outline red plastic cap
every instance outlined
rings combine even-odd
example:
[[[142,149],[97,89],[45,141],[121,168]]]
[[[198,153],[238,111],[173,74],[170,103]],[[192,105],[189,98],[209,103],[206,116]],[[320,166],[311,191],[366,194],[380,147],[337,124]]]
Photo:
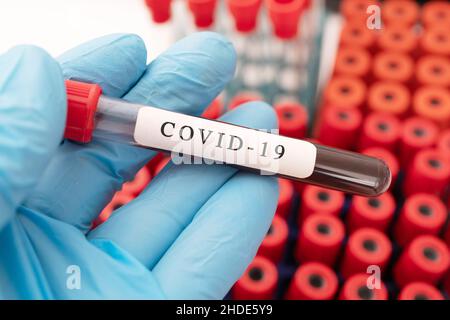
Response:
[[[249,266],[245,272],[238,281],[237,281],[232,289],[232,295],[234,300],[269,300],[274,298],[279,276],[276,266],[269,260],[258,255]]]
[[[200,28],[208,28],[213,24],[214,20],[214,14],[217,2],[217,0],[189,0],[188,3],[189,8],[194,16],[196,26]]]
[[[262,4],[262,0],[227,0],[228,7],[232,16],[234,17],[237,30],[244,33],[248,32],[252,32],[256,27],[258,14]]]
[[[150,9],[152,13],[153,21],[156,23],[162,23],[166,22],[170,19],[171,15],[171,0],[146,0],[146,4]]]
[[[413,282],[403,288],[401,292],[398,297],[398,300],[444,300],[444,298],[437,288],[429,284],[421,282]]]
[[[270,18],[274,27],[274,31],[276,36],[282,39],[289,39],[294,38],[297,34],[300,17],[305,7],[305,0],[266,0],[267,6],[269,13]]]
[[[68,139],[82,143],[87,143],[91,141],[94,128],[94,119],[97,108],[98,101],[102,91],[100,85],[79,82],[70,80],[66,80],[66,84],[68,108],[66,126],[64,137]]]
[[[298,268],[292,280],[287,293],[286,298],[290,300],[332,300],[336,294],[338,287],[338,278],[332,269],[322,264],[314,262],[304,264]]]

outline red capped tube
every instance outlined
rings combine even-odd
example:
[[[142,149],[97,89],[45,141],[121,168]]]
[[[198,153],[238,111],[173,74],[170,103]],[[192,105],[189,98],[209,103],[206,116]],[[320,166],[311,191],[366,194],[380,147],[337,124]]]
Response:
[[[275,110],[277,114],[278,118],[279,126],[279,130],[280,134],[286,136],[299,139],[303,139],[306,135],[308,120],[308,115],[305,107],[299,103],[293,102],[283,102],[275,105]]]
[[[400,0],[395,1],[384,1],[382,8],[382,14],[383,22],[387,25],[399,25],[411,28],[414,26],[419,19],[420,13],[420,8],[418,4],[414,1]]]
[[[419,282],[412,282],[403,288],[398,297],[398,300],[444,300],[444,298],[440,291],[433,286],[427,283]]]
[[[276,213],[280,216],[286,219],[290,213],[292,205],[292,202],[294,194],[294,187],[292,182],[288,180],[280,178],[279,180],[278,178],[279,186],[279,194],[278,205]]]
[[[363,48],[369,51],[373,51],[375,44],[376,37],[376,33],[372,30],[368,29],[365,23],[363,24],[353,21],[347,21],[344,25],[341,32],[340,39],[340,46],[343,47],[345,46],[350,47],[358,47]]]
[[[435,26],[432,28],[426,29],[420,39],[419,43],[422,54],[430,54],[446,56],[450,56],[450,36],[448,32],[448,28],[444,26]]]
[[[397,52],[388,52],[384,51],[377,54],[374,59],[373,66],[373,77],[375,81],[388,81],[399,82],[408,85],[410,84],[414,74],[414,60],[408,55],[403,53]]]
[[[188,0],[188,6],[194,17],[195,25],[199,28],[207,28],[211,26],[214,22],[215,8],[216,10],[217,0]]]
[[[388,27],[384,27],[381,31],[377,39],[377,49],[392,52],[398,52],[406,54],[415,57],[418,46],[418,37],[412,29],[399,26],[392,26]]]
[[[425,55],[417,61],[415,76],[415,83],[416,87],[425,86],[427,85],[434,86],[450,87],[450,60],[444,57],[435,55]]]
[[[222,115],[223,111],[223,104],[221,99],[217,98],[211,103],[211,105],[207,107],[207,108],[203,114],[202,117],[213,120],[217,119]]]
[[[413,161],[414,157],[420,150],[434,146],[438,137],[439,130],[435,124],[429,120],[418,117],[412,117],[405,120],[402,127],[402,132],[400,140],[400,159],[402,164],[405,165]]]
[[[359,142],[359,151],[373,147],[382,147],[387,149],[392,152],[395,152],[401,135],[401,123],[394,115],[381,112],[373,112],[367,116],[362,127],[362,131]]]
[[[393,186],[395,186],[399,172],[400,168],[399,163],[395,155],[388,150],[381,148],[375,147],[373,148],[369,148],[362,151],[362,153],[382,160],[387,164],[391,172],[392,178],[392,180],[390,188],[392,190]]]
[[[106,206],[97,218],[93,223],[93,228],[94,228],[100,225],[109,219],[110,217],[114,212],[116,210],[130,202],[135,198],[132,195],[121,192],[117,192],[114,196],[110,203]]]
[[[410,283],[419,281],[435,285],[443,278],[449,267],[450,260],[448,247],[439,239],[433,236],[425,235],[424,236],[420,236],[413,240],[402,253],[393,270],[393,274],[396,284],[401,288]]]
[[[382,232],[386,232],[394,216],[395,206],[395,200],[390,193],[387,192],[377,197],[370,198],[358,196],[354,196],[352,202],[348,216],[348,228],[350,233],[362,228],[371,228],[376,229]]]
[[[152,14],[153,21],[156,23],[163,23],[168,21],[171,17],[171,1],[173,0],[145,0],[147,6],[150,10]]]
[[[343,149],[352,150],[356,145],[362,121],[362,113],[357,109],[351,109],[340,107],[333,107],[326,107],[322,114],[322,117],[317,134],[317,140],[326,145]]]
[[[427,28],[431,28],[435,26],[445,26],[445,25],[450,27],[450,4],[445,1],[428,1],[423,5],[422,10],[421,20],[423,25]]]
[[[236,30],[243,33],[248,33],[254,31],[257,25],[257,20],[262,4],[262,0],[227,0],[228,8],[235,21]]]
[[[266,0],[266,4],[269,16],[274,30],[274,34],[281,39],[291,39],[296,37],[298,33],[300,19],[305,7],[305,0]]]
[[[346,279],[355,274],[367,272],[367,268],[372,265],[377,265],[383,272],[387,265],[391,256],[392,248],[390,241],[383,233],[375,229],[369,228],[361,228],[353,233],[350,237],[344,252],[341,267],[341,274]]]
[[[338,288],[338,280],[336,275],[332,269],[325,265],[314,262],[301,265],[297,270],[290,284],[286,295],[286,299],[291,300],[332,300],[336,295]]]
[[[275,216],[265,238],[264,239],[258,251],[258,255],[263,256],[270,260],[276,264],[281,261],[285,248],[288,236],[289,231],[288,226],[284,219],[276,215]]]
[[[296,248],[296,259],[302,263],[307,262],[314,261],[322,263],[331,267],[335,264],[340,252],[341,246],[345,236],[345,228],[341,221],[336,217],[329,214],[321,213],[317,213],[308,217],[301,228]]]
[[[427,86],[417,89],[413,98],[413,109],[415,114],[419,116],[430,120],[437,124],[441,129],[447,128],[450,124],[450,93],[448,89],[434,86]]]
[[[334,72],[335,75],[344,75],[358,77],[363,78],[367,78],[371,68],[371,55],[367,50],[360,48],[346,46],[340,48],[337,54],[335,63]]]
[[[405,116],[411,105],[411,97],[408,88],[402,84],[394,82],[382,81],[378,81],[369,88],[368,97],[368,110],[387,113],[400,117]]]
[[[68,109],[66,121],[66,126],[64,136],[65,138],[85,143],[91,141],[93,132],[95,127],[94,122],[96,112],[99,99],[101,95],[102,91],[99,85],[83,83],[70,80],[65,81],[67,92],[67,97]]]
[[[339,300],[388,300],[388,292],[383,282],[380,283],[380,287],[378,289],[376,286],[370,287],[368,285],[368,274],[356,274],[347,279],[344,284],[340,292],[339,296]]]
[[[242,92],[235,96],[230,102],[228,106],[228,110],[230,111],[245,103],[257,101],[263,101],[264,99],[259,93],[255,92]]]
[[[257,256],[249,266],[241,278],[237,281],[232,289],[232,296],[234,300],[269,300],[274,298],[276,288],[278,281],[278,272],[276,267],[269,259],[259,256]]]
[[[300,224],[308,217],[319,212],[324,213],[330,214],[337,217],[342,210],[344,204],[345,198],[343,193],[335,190],[332,190],[316,186],[308,185],[304,189],[301,199],[301,205],[299,219],[300,217]]]
[[[407,171],[403,188],[404,194],[407,196],[417,193],[427,193],[442,196],[449,183],[450,175],[450,163],[449,159],[444,157],[438,150],[430,149],[426,149],[417,153],[412,164]]]
[[[330,80],[324,92],[324,106],[332,106],[346,108],[356,108],[362,110],[366,100],[366,96],[367,90],[366,85],[359,79],[354,77],[344,76],[336,76]]]
[[[395,227],[394,233],[397,242],[402,246],[404,246],[420,235],[433,235],[437,236],[443,228],[447,218],[447,211],[443,202],[436,196],[428,194],[419,193],[407,198],[404,204]]]
[[[147,167],[143,167],[142,169],[138,171],[138,172],[133,180],[125,183],[124,184],[122,188],[122,192],[130,195],[133,197],[137,197],[147,186],[150,182],[151,180],[151,176],[150,172]]]

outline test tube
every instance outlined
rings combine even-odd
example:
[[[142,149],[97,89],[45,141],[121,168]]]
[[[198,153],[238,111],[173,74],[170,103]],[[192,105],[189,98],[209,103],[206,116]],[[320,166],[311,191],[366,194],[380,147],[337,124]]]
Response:
[[[150,149],[172,153],[172,161],[176,163],[187,159],[196,163],[222,163],[266,175],[276,175],[280,177],[326,187],[364,196],[377,196],[388,189],[391,179],[391,174],[387,165],[381,160],[368,156],[332,148],[259,130],[251,129],[235,125],[182,114],[148,106],[136,104],[102,95],[99,85],[67,80],[68,113],[65,134],[65,138],[82,143],[88,143],[93,139],[119,142]],[[178,155],[182,155],[181,159],[173,159]]]

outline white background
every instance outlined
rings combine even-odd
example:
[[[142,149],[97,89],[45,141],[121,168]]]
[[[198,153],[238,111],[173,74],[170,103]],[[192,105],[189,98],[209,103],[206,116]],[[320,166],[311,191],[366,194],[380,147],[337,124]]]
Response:
[[[145,5],[144,0],[0,0],[0,54],[15,45],[22,44],[34,44],[44,48],[53,55],[57,56],[69,49],[81,43],[96,37],[112,33],[135,33],[141,36],[145,41],[150,59],[155,57],[170,45],[173,40],[169,25],[156,25],[152,23],[150,13]]]

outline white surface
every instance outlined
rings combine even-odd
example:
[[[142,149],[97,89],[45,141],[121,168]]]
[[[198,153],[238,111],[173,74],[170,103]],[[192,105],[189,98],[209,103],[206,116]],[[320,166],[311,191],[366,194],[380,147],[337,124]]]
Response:
[[[153,58],[168,47],[173,40],[169,25],[154,25],[151,21],[150,14],[144,3],[144,0],[0,0],[0,53],[4,52],[13,46],[20,44],[33,44],[42,47],[55,56],[59,55],[68,49],[88,40],[111,33],[134,33],[140,35],[144,40],[147,46],[149,59]]]

